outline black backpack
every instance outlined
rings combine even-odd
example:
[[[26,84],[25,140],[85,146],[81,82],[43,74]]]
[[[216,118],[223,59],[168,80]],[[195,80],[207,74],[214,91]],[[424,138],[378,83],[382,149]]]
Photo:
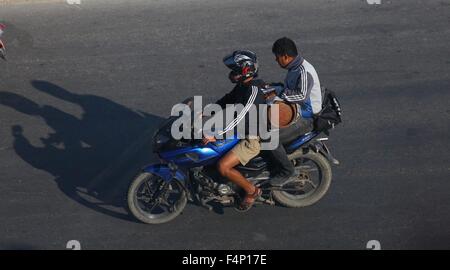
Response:
[[[326,88],[322,88],[322,95],[323,99],[322,104],[322,109],[319,113],[314,116],[314,128],[316,131],[323,132],[327,135],[329,135],[329,130],[332,129],[342,121],[341,117],[342,113],[341,106],[334,92]]]

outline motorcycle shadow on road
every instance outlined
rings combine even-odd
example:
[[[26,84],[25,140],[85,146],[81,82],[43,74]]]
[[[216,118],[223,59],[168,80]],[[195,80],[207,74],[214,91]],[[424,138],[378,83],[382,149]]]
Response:
[[[14,139],[13,147],[18,156],[35,168],[49,172],[55,177],[55,181],[62,192],[72,199],[85,206],[105,214],[121,219],[134,221],[126,210],[126,194],[129,183],[142,166],[151,162],[154,157],[151,151],[151,136],[163,119],[157,116],[133,110],[106,98],[94,95],[73,93],[48,81],[31,81],[32,86],[37,90],[69,103],[80,106],[83,111],[81,119],[50,105],[41,105],[23,96],[9,92],[0,92],[0,104],[10,107],[21,113],[43,119],[51,130],[55,130],[44,138],[40,138],[43,146],[35,146],[24,135],[24,127],[17,125],[11,127],[12,135]]]

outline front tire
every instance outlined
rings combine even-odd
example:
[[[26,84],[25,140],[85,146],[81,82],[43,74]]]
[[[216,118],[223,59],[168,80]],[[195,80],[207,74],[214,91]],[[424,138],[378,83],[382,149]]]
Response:
[[[320,200],[327,192],[331,183],[332,177],[331,166],[324,156],[319,153],[309,151],[305,154],[303,154],[301,148],[287,157],[294,163],[297,173],[301,172],[297,179],[287,182],[281,189],[288,189],[291,191],[275,190],[273,192],[273,196],[276,201],[282,205],[288,207],[296,208],[308,206],[313,204]],[[305,190],[308,184],[313,188],[308,191]],[[313,177],[312,173],[317,170],[317,175]]]
[[[160,176],[145,172],[139,174],[133,181],[129,187],[127,199],[130,212],[139,220],[148,224],[159,224],[169,222],[178,216],[184,209],[187,203],[187,195],[183,186],[179,181],[175,179],[169,182],[164,181]]]

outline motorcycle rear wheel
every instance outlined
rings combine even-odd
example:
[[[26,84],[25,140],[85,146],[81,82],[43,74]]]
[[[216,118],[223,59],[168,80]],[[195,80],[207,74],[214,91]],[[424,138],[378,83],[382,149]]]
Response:
[[[296,208],[308,206],[313,204],[320,200],[327,192],[331,183],[332,177],[331,166],[325,157],[319,153],[311,151],[305,154],[300,150],[299,150],[289,155],[289,159],[294,162],[297,173],[300,172],[300,176],[286,183],[282,188],[287,190],[273,190],[273,198],[282,205],[287,207]],[[312,188],[307,189],[308,185]]]

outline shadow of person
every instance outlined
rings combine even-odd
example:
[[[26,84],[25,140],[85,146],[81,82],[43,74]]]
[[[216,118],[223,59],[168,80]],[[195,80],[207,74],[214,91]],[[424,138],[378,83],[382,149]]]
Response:
[[[9,92],[0,92],[0,104],[10,107],[24,114],[41,118],[54,132],[50,133],[44,138],[40,138],[43,146],[35,146],[24,135],[24,127],[17,125],[12,126],[11,131],[14,138],[13,146],[18,156],[35,168],[47,171],[53,175],[61,191],[69,197],[90,208],[115,217],[130,220],[129,216],[123,209],[126,203],[126,190],[129,183],[142,166],[151,161],[151,136],[161,121],[160,117],[130,109],[111,100],[96,95],[83,95],[72,93],[65,89],[49,82],[43,81],[32,81],[31,83],[35,89],[67,102],[75,104],[81,107],[83,111],[80,119],[51,105],[41,105],[23,96]]]

